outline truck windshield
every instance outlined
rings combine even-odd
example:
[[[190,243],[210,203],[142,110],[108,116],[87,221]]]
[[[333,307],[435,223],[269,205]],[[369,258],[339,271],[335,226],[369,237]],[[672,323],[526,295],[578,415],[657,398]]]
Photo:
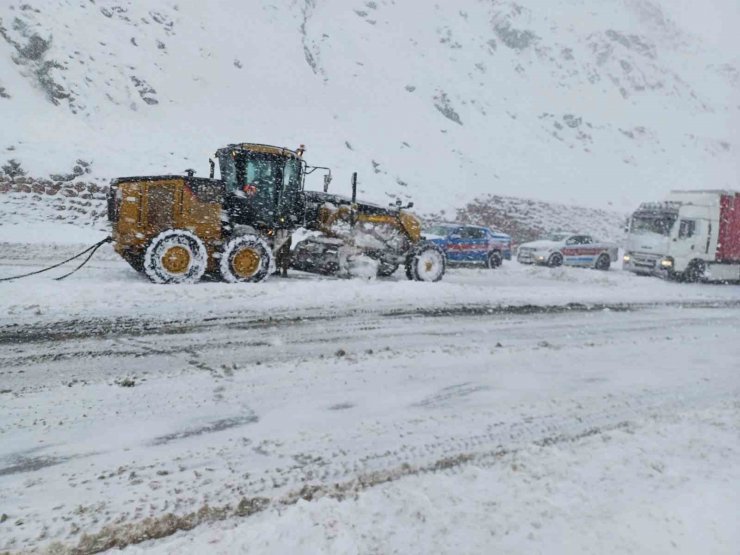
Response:
[[[441,226],[432,226],[424,231],[425,234],[430,235],[436,236],[445,237],[452,231],[453,227]]]
[[[631,225],[630,232],[638,234],[643,233],[651,233],[668,236],[677,218],[677,215],[665,213],[651,213],[647,214],[637,214],[633,216]]]

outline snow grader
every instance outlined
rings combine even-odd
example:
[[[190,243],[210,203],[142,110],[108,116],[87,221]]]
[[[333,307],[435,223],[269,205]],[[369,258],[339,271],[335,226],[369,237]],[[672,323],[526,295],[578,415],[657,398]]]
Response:
[[[384,207],[356,200],[356,173],[353,177],[351,198],[328,193],[332,172],[326,167],[309,166],[303,158],[304,147],[294,150],[261,144],[243,143],[229,145],[216,151],[221,179],[214,178],[216,162],[210,160],[210,178],[194,177],[194,170],[186,170],[186,175],[167,175],[117,178],[112,181],[108,197],[108,217],[111,223],[114,248],[132,267],[156,283],[188,283],[198,281],[205,275],[230,282],[260,282],[273,273],[286,274],[288,268],[327,275],[350,276],[392,275],[402,264],[409,280],[439,281],[446,269],[445,254],[436,245],[422,238],[420,219],[408,211],[413,204]],[[305,190],[306,176],[318,170],[324,171],[323,192]],[[299,229],[303,238],[291,250],[293,234]]]

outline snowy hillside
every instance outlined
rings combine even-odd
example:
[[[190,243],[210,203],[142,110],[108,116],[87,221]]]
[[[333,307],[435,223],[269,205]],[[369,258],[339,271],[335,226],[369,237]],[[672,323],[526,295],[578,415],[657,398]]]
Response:
[[[460,205],[482,194],[514,195],[577,204],[628,211],[640,200],[657,198],[673,187],[737,187],[740,118],[737,38],[727,34],[740,20],[740,9],[734,0],[719,0],[701,5],[684,0],[551,0],[424,2],[381,0],[294,0],[289,2],[228,0],[208,4],[193,0],[146,2],[127,0],[1,0],[0,11],[0,164],[14,157],[35,177],[69,173],[78,158],[92,162],[92,177],[179,172],[191,166],[206,174],[208,157],[218,146],[237,141],[259,141],[294,147],[305,142],[309,161],[336,168],[335,190],[347,190],[351,171],[358,170],[364,197],[384,202],[393,197],[412,198],[423,212]]]

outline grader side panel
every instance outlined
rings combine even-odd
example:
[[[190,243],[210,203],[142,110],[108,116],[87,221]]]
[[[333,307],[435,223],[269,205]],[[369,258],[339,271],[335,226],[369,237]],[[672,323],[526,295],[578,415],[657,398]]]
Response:
[[[220,182],[202,179],[164,176],[156,177],[119,179],[114,183],[116,197],[111,211],[114,217],[114,238],[116,251],[135,267],[138,260],[153,237],[168,229],[184,229],[192,232],[203,240],[209,252],[209,270],[215,270],[216,261],[212,255],[220,245],[222,234],[221,214],[223,194]]]

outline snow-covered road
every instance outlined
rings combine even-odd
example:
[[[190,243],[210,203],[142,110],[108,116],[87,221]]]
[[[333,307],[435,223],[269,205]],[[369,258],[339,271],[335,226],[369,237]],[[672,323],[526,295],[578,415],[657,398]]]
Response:
[[[506,552],[616,550],[634,550],[636,519],[650,523],[654,540],[690,553],[698,536],[711,552],[729,551],[738,539],[730,517],[706,513],[694,535],[683,529],[697,513],[693,504],[672,517],[664,509],[679,499],[731,511],[738,493],[738,424],[740,295],[737,287],[685,286],[613,272],[522,267],[512,262],[499,271],[454,270],[443,284],[415,284],[395,279],[370,283],[297,277],[254,287],[209,283],[188,287],[157,287],[142,281],[118,262],[104,260],[66,282],[33,281],[4,284],[0,309],[0,514],[0,550],[33,549],[56,542],[90,552],[200,526],[162,541],[131,547],[170,553],[233,552],[256,540],[268,552],[328,551],[333,552],[481,552],[482,547]],[[448,503],[448,533],[440,531],[440,504]],[[569,498],[562,479],[569,464],[585,470],[568,476]],[[419,538],[413,549],[401,528]],[[591,526],[573,525],[571,518],[590,519]],[[20,269],[11,265],[1,268],[5,276]],[[547,508],[533,502],[535,491]],[[390,512],[381,517],[378,503]]]

